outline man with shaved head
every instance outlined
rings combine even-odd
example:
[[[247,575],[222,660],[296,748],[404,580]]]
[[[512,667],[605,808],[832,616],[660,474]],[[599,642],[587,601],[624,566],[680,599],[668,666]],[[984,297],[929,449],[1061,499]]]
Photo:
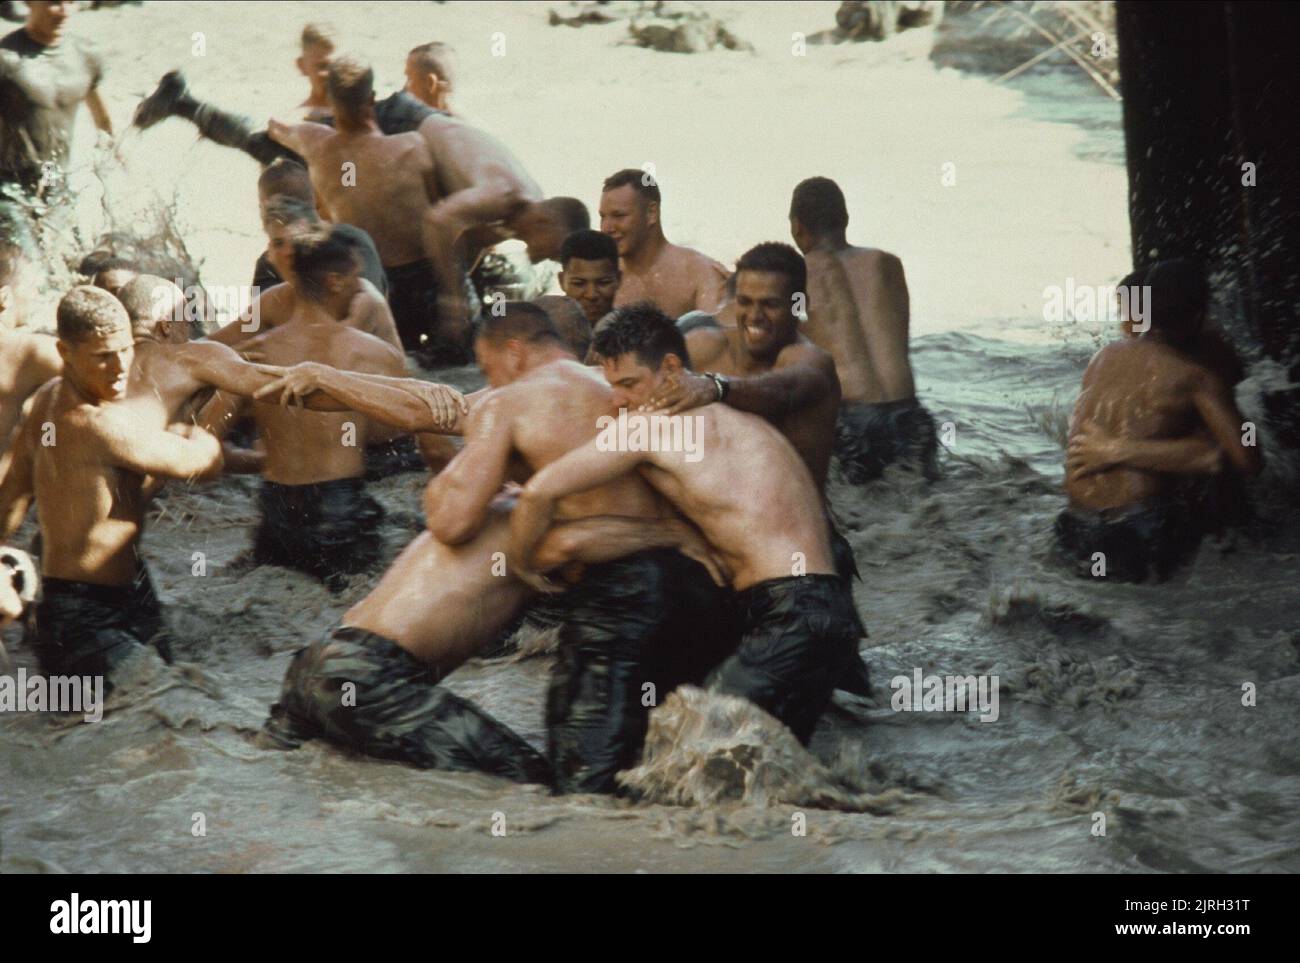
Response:
[[[36,609],[33,641],[41,668],[48,674],[102,675],[110,685],[113,672],[154,640],[162,626],[157,601],[150,591],[139,544],[150,476],[189,480],[221,471],[222,449],[214,435],[193,426],[162,427],[140,423],[126,406],[134,346],[129,316],[118,300],[102,290],[82,285],[69,292],[58,305],[58,350],[63,362],[63,375],[45,384],[34,396],[32,409],[0,463],[0,539],[9,539],[22,523],[32,502],[36,501],[42,541],[43,598]]]

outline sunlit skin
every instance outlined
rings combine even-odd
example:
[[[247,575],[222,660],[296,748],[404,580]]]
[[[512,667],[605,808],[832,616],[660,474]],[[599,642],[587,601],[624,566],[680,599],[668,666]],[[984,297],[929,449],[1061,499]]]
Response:
[[[61,38],[64,25],[75,8],[75,4],[66,2],[46,2],[46,0],[32,0],[28,5],[29,12],[24,26],[26,31],[33,40],[45,46],[57,44]]]
[[[633,260],[651,235],[653,229],[659,222],[658,205],[652,202],[645,202],[631,185],[625,185],[602,193],[599,208],[600,230],[615,240],[620,257]]]
[[[789,279],[781,273],[747,270],[739,273],[736,283],[736,312],[737,324],[749,353],[758,359],[770,359],[794,339],[799,321],[793,313],[793,293],[789,289]]]
[[[648,403],[657,388],[668,378],[681,372],[683,368],[681,361],[675,354],[666,354],[657,371],[641,363],[634,353],[627,353],[615,359],[602,359],[603,372],[614,393],[615,409],[637,410]]]
[[[590,260],[572,257],[568,261],[559,276],[560,285],[565,294],[577,301],[581,305],[587,321],[594,325],[612,309],[621,278],[617,265],[606,259]]]
[[[102,334],[89,336],[78,342],[58,341],[58,351],[64,363],[64,376],[82,396],[96,402],[120,400],[126,396],[128,377],[134,355],[134,338],[128,325],[120,325]]]
[[[303,49],[302,55],[295,60],[299,71],[308,79],[310,86],[310,95],[304,106],[316,106],[323,107],[328,105],[327,85],[329,69],[334,55],[334,47],[322,44],[313,44]]]

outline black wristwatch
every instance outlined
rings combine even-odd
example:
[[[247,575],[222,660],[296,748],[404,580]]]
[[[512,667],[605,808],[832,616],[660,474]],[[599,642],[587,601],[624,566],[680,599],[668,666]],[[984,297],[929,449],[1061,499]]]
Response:
[[[712,372],[704,372],[705,376],[713,380],[717,390],[717,402],[724,402],[730,390],[730,380],[724,375]]]

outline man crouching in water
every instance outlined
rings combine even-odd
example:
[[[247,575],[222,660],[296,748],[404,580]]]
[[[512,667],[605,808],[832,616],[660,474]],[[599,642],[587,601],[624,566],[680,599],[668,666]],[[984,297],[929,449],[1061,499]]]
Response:
[[[1163,580],[1195,553],[1209,520],[1197,517],[1175,490],[1179,480],[1219,474],[1226,463],[1243,476],[1257,475],[1263,466],[1257,446],[1244,443],[1244,420],[1226,383],[1193,353],[1202,332],[1208,294],[1204,270],[1193,261],[1178,259],[1155,263],[1145,277],[1149,331],[1105,345],[1089,362],[1071,419],[1065,490],[1070,502],[1054,524],[1058,543],[1083,574],[1125,581]]]
[[[806,744],[839,679],[847,672],[861,636],[849,586],[836,572],[821,495],[803,459],[781,433],[764,419],[723,404],[708,404],[676,418],[694,418],[698,445],[695,451],[638,450],[647,446],[630,444],[617,451],[599,437],[541,468],[524,488],[511,520],[511,558],[517,566],[534,564],[534,550],[554,519],[557,501],[630,476],[644,479],[700,530],[728,568],[740,641],[737,651],[707,675],[708,689],[749,699],[787,725]],[[616,311],[595,336],[592,350],[602,358],[605,376],[611,385],[621,385],[627,372],[643,368],[662,373],[666,354],[685,355],[684,338],[666,315]]]
[[[160,634],[162,618],[138,550],[150,476],[186,480],[214,475],[222,470],[222,446],[212,434],[188,425],[165,430],[133,419],[125,402],[134,347],[132,331],[125,308],[109,293],[85,286],[74,288],[59,304],[57,315],[58,345],[64,372],[34,394],[32,408],[0,465],[0,539],[9,539],[23,521],[32,500],[36,501],[42,541],[43,600],[36,607],[34,645],[42,671],[50,675],[103,675],[110,684],[112,672]],[[159,653],[170,662],[165,646]]]
[[[348,575],[367,569],[378,560],[382,544],[376,529],[383,510],[366,492],[364,479],[367,420],[354,412],[311,411],[253,402],[250,410],[267,451],[260,497],[261,521],[254,539],[255,561],[295,568],[322,579],[332,591],[341,590]],[[270,365],[287,365],[309,360],[347,371],[402,377],[407,373],[400,352],[391,345],[338,321],[359,288],[360,261],[351,239],[337,227],[325,232],[304,235],[295,240],[290,280],[299,294],[291,319],[247,343]]]

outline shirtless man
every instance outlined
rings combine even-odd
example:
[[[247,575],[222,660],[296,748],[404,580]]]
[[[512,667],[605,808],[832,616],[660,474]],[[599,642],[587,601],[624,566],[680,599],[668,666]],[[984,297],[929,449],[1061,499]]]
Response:
[[[148,476],[189,480],[221,471],[221,445],[212,434],[191,426],[176,427],[176,432],[140,423],[124,408],[133,353],[133,340],[126,312],[115,298],[100,290],[83,285],[64,296],[58,307],[58,349],[64,363],[62,376],[47,383],[35,394],[32,409],[0,464],[0,539],[10,539],[36,499],[42,543],[43,599],[36,609],[34,642],[40,666],[46,674],[111,675],[115,668],[156,638],[162,623],[139,551]]]
[[[45,382],[59,374],[62,368],[62,361],[57,349],[55,339],[47,335],[18,330],[28,319],[31,308],[33,267],[20,247],[10,240],[0,239],[0,455],[6,449],[10,436],[21,417],[24,404],[30,395]]]
[[[843,393],[835,450],[847,480],[856,485],[878,478],[889,464],[897,463],[923,473],[928,480],[937,477],[937,439],[933,419],[918,401],[908,356],[909,300],[901,260],[885,251],[850,246],[846,239],[848,212],[840,187],[827,178],[817,177],[802,181],[794,190],[790,214],[791,233],[806,259],[808,276],[808,318],[803,334],[833,355]]]
[[[661,194],[658,186],[649,175],[640,170],[624,169],[605,179],[600,202],[600,230],[614,239],[621,259],[622,280],[614,302],[616,308],[648,299],[673,319],[693,310],[716,312],[725,299],[727,272],[723,265],[698,251],[670,243],[665,238],[660,217]]]
[[[585,358],[590,346],[592,331],[591,326],[580,303],[571,297],[563,295],[542,295],[530,301],[547,313],[563,341],[577,358]]]
[[[450,100],[454,85],[453,49],[447,44],[439,42],[429,42],[409,50],[404,70],[405,82],[404,91],[430,108],[452,115]]]
[[[562,244],[559,259],[561,267],[559,283],[565,294],[580,304],[589,324],[593,327],[612,310],[621,280],[617,245],[609,235],[593,230],[582,230],[569,235]]]
[[[260,499],[262,518],[254,543],[254,558],[261,563],[292,566],[323,579],[331,590],[341,589],[346,575],[366,569],[377,559],[381,546],[376,528],[382,509],[365,493],[363,476],[367,421],[354,413],[309,411],[269,404],[252,404],[251,411],[267,453]],[[297,296],[295,312],[289,321],[256,338],[251,346],[270,364],[282,366],[308,360],[338,368],[400,377],[406,373],[400,352],[376,338],[339,323],[337,318],[355,295],[359,280],[359,258],[347,237],[335,229],[324,235],[300,237],[295,243],[291,273]]]
[[[98,90],[104,72],[101,60],[78,39],[64,40],[63,27],[75,4],[34,0],[29,6],[25,25],[0,39],[0,191],[43,196],[63,183],[63,166],[69,154],[77,108],[84,101],[98,129],[112,135],[112,122]]]
[[[831,357],[800,334],[794,313],[796,293],[806,290],[803,259],[788,245],[767,242],[746,252],[736,266],[737,328],[699,327],[684,336],[675,336],[659,323],[664,315],[650,303],[621,308],[606,322],[628,332],[643,324],[665,332],[670,343],[652,346],[651,355],[662,356],[658,370],[626,361],[613,384],[621,405],[640,411],[672,415],[717,402],[761,416],[778,429],[800,455],[823,497],[839,407],[839,385]],[[861,580],[852,547],[838,529],[826,501],[826,515],[836,569],[851,590],[854,579]],[[871,693],[866,666],[859,658],[852,663],[853,674],[839,680],[841,689],[860,695]],[[617,337],[606,336],[599,342],[633,359]]]
[[[1164,580],[1196,551],[1206,522],[1192,513],[1175,488],[1182,477],[1218,474],[1227,465],[1244,476],[1258,475],[1263,463],[1259,448],[1244,441],[1249,437],[1228,385],[1191,353],[1201,335],[1207,297],[1205,276],[1200,266],[1184,259],[1156,263],[1146,276],[1150,328],[1139,337],[1129,337],[1103,347],[1089,363],[1071,420],[1065,489],[1070,505],[1056,520],[1057,541],[1083,574],[1100,575],[1124,581]]]
[[[241,150],[264,166],[281,157],[303,163],[300,156],[271,138],[268,132],[255,130],[251,118],[222,110],[193,96],[180,71],[171,71],[162,77],[158,86],[137,108],[133,124],[143,131],[170,116],[180,117],[194,122],[202,136],[216,143]],[[327,94],[327,75],[337,45],[334,30],[323,24],[308,24],[302,29],[301,55],[296,62],[299,71],[307,77],[310,85],[308,97],[286,117],[295,121],[332,123],[332,111]],[[434,87],[422,66],[430,57],[420,57],[413,76],[411,58],[407,55],[407,88],[379,101],[375,106],[375,118],[380,130],[389,135],[414,131],[435,109],[450,110],[425,101]],[[427,44],[412,51],[434,46],[442,48],[432,59],[447,61],[445,45]],[[445,100],[449,90],[439,89],[432,95]]]
[[[738,650],[708,675],[707,688],[749,699],[783,722],[806,744],[837,682],[849,669],[861,637],[850,590],[835,569],[820,491],[799,455],[777,430],[760,417],[713,403],[677,417],[694,419],[699,457],[688,451],[613,450],[598,438],[540,468],[523,489],[511,520],[511,560],[529,566],[534,549],[556,515],[557,505],[592,488],[635,477],[643,478],[695,524],[729,569],[741,639]],[[661,313],[656,319],[618,314],[594,337],[608,383],[618,386],[633,370],[662,370],[663,346],[682,339],[673,321]],[[627,445],[629,449],[674,447]]]
[[[457,118],[436,114],[422,121],[419,130],[434,158],[443,199],[425,214],[424,242],[438,281],[439,328],[468,337],[468,321],[477,316],[477,305],[469,301],[464,271],[473,269],[484,252],[499,242],[515,237],[525,243],[531,263],[558,258],[563,241],[572,232],[590,228],[590,216],[582,202],[570,197],[545,198],[540,188],[517,159],[499,140]]]

